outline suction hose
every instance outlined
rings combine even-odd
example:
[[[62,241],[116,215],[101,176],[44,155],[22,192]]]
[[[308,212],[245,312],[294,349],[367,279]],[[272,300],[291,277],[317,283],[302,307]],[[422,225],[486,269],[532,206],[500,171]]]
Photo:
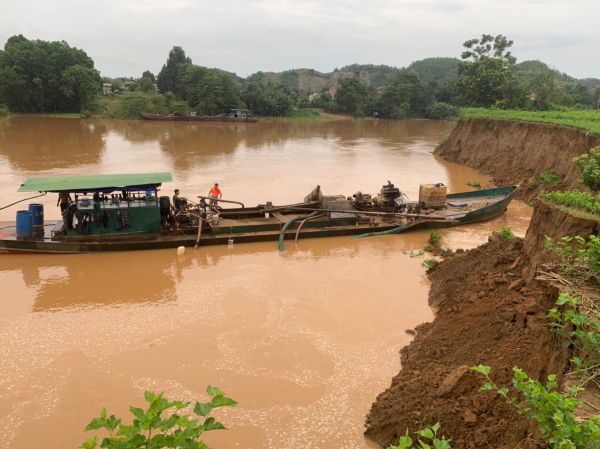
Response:
[[[284,238],[286,230],[293,224],[296,222],[300,220],[304,220],[315,217],[317,213],[318,212],[314,212],[308,215],[296,217],[291,219],[285,223],[280,233],[279,240],[279,251],[284,251]]]

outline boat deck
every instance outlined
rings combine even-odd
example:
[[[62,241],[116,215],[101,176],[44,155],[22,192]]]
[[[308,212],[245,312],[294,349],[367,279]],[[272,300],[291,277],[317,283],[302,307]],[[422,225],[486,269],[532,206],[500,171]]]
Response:
[[[298,231],[300,220],[291,224],[284,235],[284,239],[304,238],[346,236],[385,231],[404,226],[413,229],[425,228],[430,229],[476,222],[492,218],[503,213],[511,200],[514,190],[494,189],[487,196],[485,191],[449,195],[447,208],[417,215],[401,216],[388,213],[373,215],[357,210],[342,195],[324,196],[321,207],[323,214],[308,221]],[[29,252],[72,253],[174,248],[180,246],[195,246],[198,228],[181,226],[175,229],[163,229],[160,233],[148,234],[128,234],[125,228],[123,233],[99,235],[72,235],[65,237],[55,231],[62,230],[63,220],[45,221],[45,226],[35,228],[33,239],[17,239],[15,222],[0,222],[0,252],[9,253]],[[236,217],[222,217],[218,225],[202,232],[199,246],[227,244],[231,238],[237,243],[271,241],[278,240],[284,226],[296,218],[308,215],[316,209],[288,211],[283,208],[270,212],[267,219],[268,209],[250,208],[241,210],[253,210],[252,216],[240,214]]]

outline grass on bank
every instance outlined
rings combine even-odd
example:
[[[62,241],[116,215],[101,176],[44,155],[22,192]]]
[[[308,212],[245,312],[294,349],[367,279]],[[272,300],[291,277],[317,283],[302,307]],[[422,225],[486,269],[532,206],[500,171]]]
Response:
[[[328,120],[334,120],[334,117],[327,115],[321,114],[318,110],[307,108],[302,109],[294,108],[286,114],[285,118],[305,119]]]
[[[10,115],[10,113],[8,109],[3,105],[0,104],[0,116],[5,116]]]
[[[588,193],[575,190],[574,191],[562,192],[558,191],[550,192],[542,192],[541,197],[543,202],[563,212],[582,219],[600,222],[600,198],[593,196]]]
[[[477,108],[463,108],[461,111],[461,119],[472,118],[478,118],[491,119],[495,118],[502,119],[520,120],[533,122],[548,123],[556,125],[572,127],[585,130],[591,133],[600,135],[600,114],[593,110],[542,111],[525,111]]]

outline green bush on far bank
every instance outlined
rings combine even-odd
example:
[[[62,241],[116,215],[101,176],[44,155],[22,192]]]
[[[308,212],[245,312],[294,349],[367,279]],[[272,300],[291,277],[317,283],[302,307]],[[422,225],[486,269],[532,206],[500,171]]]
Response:
[[[3,105],[0,105],[0,116],[2,116],[9,115],[10,113],[8,109]]]
[[[302,109],[298,108],[294,108],[286,114],[287,119],[288,118],[303,119],[307,119],[328,120],[333,118],[326,115],[322,115],[319,111],[315,109],[305,108]]]
[[[567,109],[563,111],[529,111],[476,108],[463,108],[461,111],[461,119],[474,118],[494,119],[492,118],[519,120],[534,122],[547,123],[563,126],[572,127],[585,130],[591,133],[600,135],[600,113],[597,113],[593,110],[587,110]]]
[[[576,190],[563,192],[559,191],[547,192],[541,192],[542,199],[552,204],[564,206],[598,215],[600,215],[600,196],[594,196],[589,193]]]

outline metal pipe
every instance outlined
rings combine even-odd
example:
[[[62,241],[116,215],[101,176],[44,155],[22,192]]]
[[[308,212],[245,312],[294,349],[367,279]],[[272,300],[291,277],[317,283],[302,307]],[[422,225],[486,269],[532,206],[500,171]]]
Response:
[[[358,214],[378,216],[399,217],[424,218],[432,218],[432,215],[422,214],[393,213],[387,212],[374,212],[351,210],[338,210],[320,209],[300,208],[296,208],[292,207],[285,209],[289,211],[294,210],[308,212],[310,211],[315,212],[341,213]]]
[[[203,196],[198,196],[199,199],[207,199],[211,201],[220,202],[231,203],[238,204],[242,206],[242,208],[245,208],[244,204],[242,202],[230,200],[225,200],[219,199]]]
[[[3,207],[0,207],[0,210],[2,210],[19,203],[25,201],[26,201],[43,196],[44,196],[48,193],[46,192],[36,196],[20,200]]]

